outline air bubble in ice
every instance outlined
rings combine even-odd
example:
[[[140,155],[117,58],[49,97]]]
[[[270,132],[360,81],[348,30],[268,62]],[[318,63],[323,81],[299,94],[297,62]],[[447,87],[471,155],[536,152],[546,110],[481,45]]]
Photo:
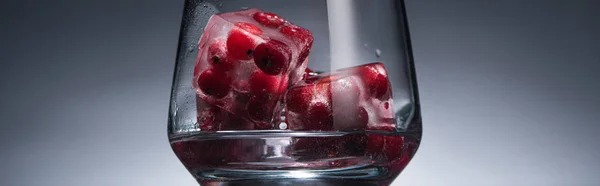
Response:
[[[375,53],[377,58],[381,57],[381,50],[377,49],[376,48]]]
[[[287,124],[285,122],[281,122],[283,123],[280,123],[279,128],[283,130],[286,129],[287,129]]]

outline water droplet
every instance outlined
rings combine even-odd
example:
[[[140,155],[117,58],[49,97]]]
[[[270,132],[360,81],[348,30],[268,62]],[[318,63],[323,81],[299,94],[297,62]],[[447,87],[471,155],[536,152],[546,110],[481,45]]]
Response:
[[[381,56],[381,52],[382,54],[381,50],[377,49],[376,48],[375,53],[377,58],[380,58]]]
[[[196,46],[192,45],[188,47],[188,53],[192,53],[198,49],[197,44]]]
[[[203,5],[204,8],[208,8],[208,5],[204,4],[206,5]]]
[[[366,48],[369,48],[368,44],[365,43],[363,46]]]
[[[239,9],[244,10],[248,10],[250,8],[246,7],[242,7]]]
[[[223,6],[223,3],[219,3],[218,6],[221,7]]]

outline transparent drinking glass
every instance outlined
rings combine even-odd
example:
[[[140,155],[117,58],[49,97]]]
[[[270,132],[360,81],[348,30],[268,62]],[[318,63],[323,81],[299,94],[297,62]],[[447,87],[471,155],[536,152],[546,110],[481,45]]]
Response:
[[[201,185],[389,185],[407,165],[418,149],[422,133],[419,101],[404,3],[399,0],[225,0],[185,0],[169,113],[168,134],[173,151],[182,163]]]

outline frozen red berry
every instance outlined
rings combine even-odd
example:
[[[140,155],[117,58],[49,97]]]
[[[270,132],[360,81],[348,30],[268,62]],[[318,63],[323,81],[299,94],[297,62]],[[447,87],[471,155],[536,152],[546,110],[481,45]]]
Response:
[[[375,97],[380,99],[381,98],[388,92],[389,86],[388,78],[381,74],[379,74],[374,80],[372,85],[369,89],[369,90]]]
[[[279,94],[281,90],[280,85],[280,79],[276,76],[270,75],[265,73],[261,71],[254,71],[256,72],[252,73],[248,82],[252,93],[273,94]]]
[[[199,77],[197,82],[199,87],[202,92],[214,98],[221,98],[227,95],[230,91],[231,79],[228,75],[222,72],[217,70],[210,69],[203,72]]]
[[[254,20],[266,26],[274,28],[280,27],[282,25],[286,22],[286,20],[279,16],[273,13],[268,12],[264,12],[260,11],[262,12],[256,12],[253,16]]]
[[[263,33],[263,31],[258,27],[250,23],[242,22],[238,22],[233,25],[237,26],[239,28],[248,32],[255,35],[262,35]]]
[[[291,52],[288,46],[286,46],[283,42],[275,40],[270,40],[265,43],[259,44],[254,52],[254,61],[257,67],[261,69],[264,72],[271,75],[276,75],[281,73],[286,70],[289,64],[289,60],[291,59]]]
[[[287,25],[283,27],[282,27],[280,31],[285,35],[292,39],[303,43],[303,44],[307,44],[311,43],[312,45],[313,40],[312,33],[308,30],[304,28],[294,25]]]
[[[365,84],[369,85],[368,90],[373,97],[380,99],[384,98],[385,94],[389,92],[389,81],[387,77],[387,73],[376,66],[365,66],[364,68],[360,68],[358,71],[363,82]]]
[[[229,51],[229,53],[234,59],[245,60],[251,59],[253,55],[255,46],[257,45],[257,39],[250,33],[239,28],[233,28],[227,39],[226,45]]]
[[[289,89],[285,99],[285,103],[287,111],[286,114],[290,128],[296,130],[318,130],[325,131],[333,129],[333,112],[331,102],[331,94],[330,87],[326,84],[312,84]]]
[[[208,50],[207,61],[216,68],[219,68],[223,70],[228,70],[232,68],[234,60],[229,57],[227,52],[227,48],[224,40],[217,40],[209,46]]]
[[[307,112],[308,115],[305,121],[307,121],[306,122],[303,127],[304,130],[324,130],[322,131],[332,130],[333,124],[332,111],[330,107],[327,103],[319,102],[310,105]]]

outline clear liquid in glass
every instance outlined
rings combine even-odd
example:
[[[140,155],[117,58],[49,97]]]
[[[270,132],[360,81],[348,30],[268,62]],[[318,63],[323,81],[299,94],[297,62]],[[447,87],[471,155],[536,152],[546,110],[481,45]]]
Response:
[[[331,185],[344,180],[342,185],[354,184],[373,185],[387,185],[403,170],[414,154],[419,141],[415,134],[405,133],[394,134],[371,132],[309,132],[275,131],[266,131],[221,132],[189,134],[171,138],[171,145],[175,153],[187,169],[202,185],[223,184],[233,184],[238,183],[242,185],[277,183],[301,179],[303,184]],[[249,179],[262,180],[253,182],[243,181]]]

